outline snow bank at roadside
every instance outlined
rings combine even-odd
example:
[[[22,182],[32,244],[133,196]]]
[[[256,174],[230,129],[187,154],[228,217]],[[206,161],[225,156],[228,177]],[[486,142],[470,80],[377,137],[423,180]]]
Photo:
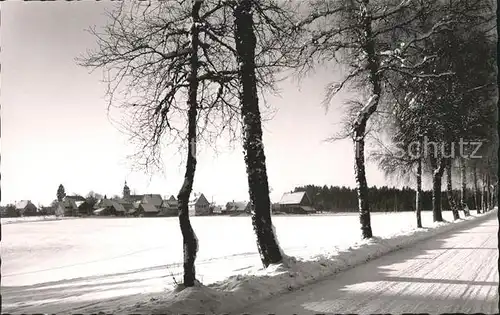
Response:
[[[225,280],[208,286],[199,285],[176,292],[172,292],[157,298],[139,302],[131,308],[119,310],[126,312],[139,312],[171,314],[190,313],[226,313],[238,310],[244,307],[275,295],[294,290],[353,267],[391,252],[455,229],[465,226],[471,222],[491,217],[497,210],[486,213],[476,215],[453,222],[436,223],[429,227],[416,229],[384,239],[375,237],[369,240],[362,241],[346,249],[337,249],[317,256],[309,260],[300,260],[287,256],[283,264],[270,266],[266,269],[261,268],[249,271],[244,274],[232,276]]]
[[[57,217],[54,215],[48,215],[46,216],[31,216],[21,217],[1,218],[0,220],[1,224],[21,223],[26,222],[48,221],[67,219],[71,218],[69,217]]]

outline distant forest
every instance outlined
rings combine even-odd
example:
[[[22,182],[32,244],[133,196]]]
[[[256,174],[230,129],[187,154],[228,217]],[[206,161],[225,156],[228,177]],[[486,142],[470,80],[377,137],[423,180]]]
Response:
[[[322,186],[308,185],[295,188],[294,192],[306,191],[316,209],[321,211],[344,212],[354,212],[358,210],[358,202],[356,190],[353,188],[333,186]],[[415,190],[409,187],[397,188],[384,186],[380,187],[369,187],[369,199],[371,210],[375,212],[406,211],[415,211]],[[423,210],[432,210],[432,191],[423,191],[422,198],[422,204]],[[467,196],[467,204],[470,209],[475,209],[474,196],[472,191],[468,189]],[[444,211],[450,209],[446,195],[446,192],[442,192],[442,207]],[[460,191],[456,190],[454,193],[455,200],[460,200]]]

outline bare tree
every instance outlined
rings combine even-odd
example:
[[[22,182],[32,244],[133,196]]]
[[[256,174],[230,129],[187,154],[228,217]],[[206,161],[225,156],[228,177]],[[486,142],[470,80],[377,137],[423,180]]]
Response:
[[[407,144],[411,141],[416,141],[423,136],[432,142],[434,150],[422,161],[431,165],[433,184],[433,216],[435,221],[442,221],[441,208],[441,178],[445,170],[447,171],[447,185],[448,201],[452,208],[455,218],[458,218],[458,210],[452,194],[451,169],[450,163],[454,162],[459,153],[455,145],[463,137],[468,139],[485,136],[485,128],[480,128],[480,122],[489,116],[487,106],[482,105],[470,106],[472,99],[484,99],[488,97],[491,86],[489,79],[491,68],[486,62],[477,63],[471,53],[479,48],[483,60],[491,58],[491,49],[484,35],[485,31],[480,28],[482,18],[469,18],[464,10],[467,5],[467,0],[460,3],[463,7],[446,6],[440,11],[453,13],[447,19],[437,22],[432,14],[420,16],[416,27],[422,29],[432,29],[441,23],[445,27],[431,36],[423,35],[419,37],[419,43],[413,47],[414,53],[406,55],[413,59],[417,57],[427,61],[419,65],[419,73],[410,75],[397,71],[396,75],[386,76],[386,88],[391,95],[388,105],[393,114],[388,116],[390,122],[396,115],[399,124],[397,134],[405,135],[406,139],[398,139]],[[486,9],[477,1],[471,8],[474,13]],[[446,157],[439,151],[439,146],[451,155]],[[464,21],[463,26],[457,21]]]
[[[478,182],[478,168],[476,163],[473,163],[472,166],[472,175],[474,194],[474,205],[477,212],[477,213],[481,213],[480,194]]]
[[[422,198],[422,158],[419,158],[417,162],[416,186],[416,200],[415,211],[417,224],[417,228],[422,228],[422,223],[421,214],[423,201]]]
[[[406,183],[415,182],[415,189],[416,193],[415,198],[415,206],[416,226],[421,229],[422,225],[421,215],[422,205],[422,160],[419,156],[414,157],[399,154],[396,148],[390,148],[381,144],[382,148],[370,154],[368,159],[375,161],[384,173],[386,177],[394,179],[400,183],[402,182]]]
[[[243,16],[243,24],[247,23],[240,3],[233,1],[212,0],[196,1],[170,1],[121,4],[109,13],[110,22],[103,32],[90,30],[97,38],[99,49],[78,60],[85,67],[105,69],[107,77],[109,103],[108,110],[117,109],[122,116],[117,122],[139,148],[133,156],[134,166],[149,173],[162,170],[161,154],[165,146],[179,145],[179,150],[187,151],[186,171],[184,184],[179,192],[179,219],[184,238],[184,286],[193,285],[195,280],[194,265],[197,247],[197,241],[189,221],[187,206],[192,189],[196,163],[197,148],[201,142],[211,145],[225,133],[231,141],[239,138],[238,130],[243,127],[246,148],[262,137],[253,133],[254,129],[247,132],[245,119],[251,116],[243,111],[253,111],[255,103],[250,104],[239,92],[245,90],[245,95],[256,96],[258,92],[275,92],[276,74],[290,65],[293,59],[286,52],[286,43],[292,39],[290,28],[284,26],[290,25],[291,14],[271,0],[256,3],[253,7],[257,19],[252,28],[258,40],[252,44],[245,40],[239,41],[236,36],[246,32],[245,26],[239,32],[236,15]],[[256,211],[254,226],[260,226],[256,230],[259,247],[265,265],[278,261],[269,242],[274,240],[274,231],[269,236],[267,223],[272,227],[271,221],[266,219],[262,196],[266,188],[255,188],[263,182],[249,179],[251,195],[258,196],[253,201]],[[259,174],[266,160],[260,160],[263,148],[254,159],[258,164],[248,161],[247,166],[249,173]],[[242,56],[241,44],[247,49],[249,43],[257,50],[249,57]],[[240,62],[244,64],[251,60],[252,73],[243,71]],[[248,76],[252,76],[253,87],[248,91],[248,83],[242,87]],[[262,116],[252,118],[260,126]]]
[[[346,0],[339,1],[317,0],[312,3],[305,19],[298,25],[310,29],[310,39],[302,46],[301,53],[306,60],[314,59],[327,62],[334,61],[347,66],[346,75],[343,80],[328,85],[324,105],[329,104],[333,96],[345,88],[354,88],[358,92],[364,92],[367,97],[361,106],[351,107],[350,113],[355,109],[356,113],[350,123],[350,129],[346,135],[352,137],[355,153],[355,174],[359,203],[360,224],[363,238],[371,238],[370,207],[368,197],[368,188],[365,171],[365,140],[369,122],[377,111],[386,94],[387,82],[388,77],[393,74],[417,79],[436,78],[449,73],[425,73],[421,71],[433,58],[422,52],[418,47],[421,42],[433,36],[457,21],[444,16],[433,19],[431,28],[423,30],[418,23],[439,6],[439,1],[399,1],[387,0],[383,1],[365,0],[358,1]]]
[[[184,182],[179,192],[179,222],[183,238],[184,262],[184,286],[193,286],[196,280],[194,265],[198,248],[198,242],[189,220],[188,202],[192,190],[196,165],[196,153],[199,134],[206,136],[215,133],[220,134],[225,128],[232,136],[238,111],[231,103],[235,96],[230,88],[237,78],[232,62],[224,62],[225,56],[216,39],[210,38],[208,23],[215,13],[214,9],[201,11],[204,1],[179,1],[135,3],[121,3],[108,15],[111,22],[102,33],[91,30],[98,40],[99,49],[78,60],[82,65],[93,68],[104,68],[108,76],[109,109],[113,106],[120,108],[128,116],[124,125],[132,140],[139,145],[137,153],[133,157],[137,165],[149,172],[161,169],[161,155],[166,135],[170,136],[170,144],[179,143],[179,150],[185,148],[187,152],[186,170]],[[119,96],[124,96],[124,101],[119,100]],[[182,102],[187,96],[187,103]]]
[[[464,216],[468,217],[470,214],[469,208],[467,204],[467,181],[468,183],[467,174],[467,165],[466,158],[464,157],[459,157],[460,169],[460,181],[461,185],[460,194],[460,204],[463,209],[462,209],[464,212]]]
[[[282,261],[283,257],[282,251],[279,246],[271,219],[271,206],[264,148],[262,140],[262,117],[259,105],[259,101],[265,100],[264,91],[276,92],[275,85],[281,79],[276,76],[297,65],[297,60],[290,48],[298,34],[294,28],[294,6],[272,0],[260,1],[246,0],[224,1],[230,7],[234,21],[234,35],[219,39],[227,43],[224,47],[235,47],[229,51],[233,53],[237,65],[239,100],[242,125],[243,145],[248,182],[250,199],[252,206],[252,222],[262,263],[265,267]]]
[[[448,203],[451,209],[453,216],[454,220],[458,220],[460,218],[457,205],[456,204],[453,196],[452,175],[452,160],[448,158],[446,167],[447,191],[447,195]]]
[[[380,148],[371,154],[371,158],[377,162],[380,168],[384,171],[386,175],[408,182],[414,182],[415,186],[415,206],[416,224],[418,228],[422,227],[421,211],[422,209],[422,181],[424,174],[424,170],[428,172],[428,168],[425,163],[424,148],[423,150],[424,140],[423,132],[427,127],[427,119],[425,113],[425,108],[416,104],[413,98],[409,97],[413,88],[406,78],[400,78],[394,82],[389,81],[387,93],[392,96],[383,101],[388,108],[389,115],[381,115],[379,125],[385,127],[378,131],[378,132],[389,136],[389,144],[385,144],[379,137],[373,137]]]
[[[189,144],[184,182],[178,194],[178,203],[180,228],[183,236],[184,264],[184,286],[189,287],[194,286],[195,282],[195,261],[198,248],[198,241],[190,222],[188,205],[193,186],[196,167],[197,116],[199,79],[198,76],[199,60],[198,55],[200,42],[199,38],[200,32],[199,28],[200,22],[200,9],[204,0],[194,0],[191,15],[192,20],[190,36],[191,36],[191,52],[189,58],[188,95],[188,134],[187,139]]]
[[[118,128],[129,136],[131,143],[137,145],[136,153],[131,156],[135,168],[150,173],[163,170],[161,155],[165,147],[176,147],[184,152],[188,145],[188,134],[187,117],[190,106],[184,101],[188,96],[189,59],[192,53],[191,40],[192,2],[169,0],[160,2],[119,3],[108,15],[110,22],[101,32],[94,28],[90,30],[97,40],[99,48],[78,59],[79,64],[94,69],[103,69],[105,73],[105,81],[108,85],[107,96],[109,101],[108,112]],[[231,138],[235,138],[239,119],[239,110],[236,105],[237,95],[234,91],[237,86],[237,70],[231,56],[218,41],[217,37],[209,36],[216,31],[220,37],[230,33],[231,29],[225,29],[226,22],[218,10],[220,1],[214,0],[205,0],[201,9],[200,24],[199,66],[198,77],[200,90],[199,94],[197,123],[198,135],[205,144],[211,144],[214,138],[221,136],[223,132]]]

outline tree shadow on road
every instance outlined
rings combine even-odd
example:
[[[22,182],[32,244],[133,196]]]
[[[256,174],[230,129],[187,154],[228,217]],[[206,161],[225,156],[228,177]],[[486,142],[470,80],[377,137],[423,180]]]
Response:
[[[315,284],[253,306],[244,310],[248,314],[292,314],[318,314],[351,313],[363,314],[386,313],[475,313],[498,314],[498,275],[497,264],[498,250],[496,246],[498,225],[492,225],[489,221],[480,220],[467,226],[467,230],[451,231],[418,243],[407,249],[402,249],[326,279]],[[491,237],[477,237],[478,234],[491,234]],[[465,241],[457,246],[457,237]],[[231,312],[231,314],[240,314],[243,312]]]

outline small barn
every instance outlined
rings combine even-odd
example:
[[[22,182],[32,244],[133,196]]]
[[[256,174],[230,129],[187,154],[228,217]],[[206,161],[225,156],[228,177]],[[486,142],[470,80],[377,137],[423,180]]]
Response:
[[[300,214],[304,214],[315,213],[316,211],[312,205],[311,199],[305,191],[300,192],[292,192],[283,194],[283,195],[279,203],[279,211],[285,213]]]

